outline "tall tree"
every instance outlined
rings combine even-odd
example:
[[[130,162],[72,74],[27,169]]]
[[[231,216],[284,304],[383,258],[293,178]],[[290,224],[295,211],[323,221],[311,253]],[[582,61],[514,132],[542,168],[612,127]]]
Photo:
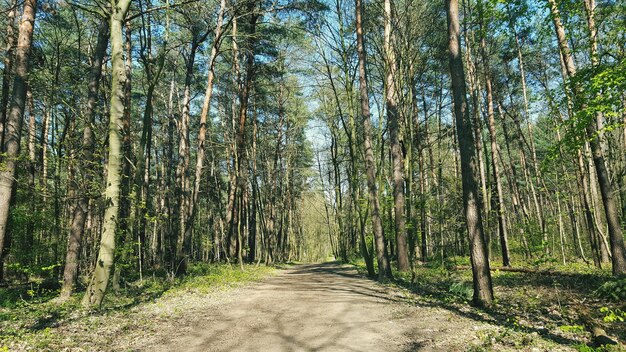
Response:
[[[192,197],[189,211],[185,236],[185,241],[190,241],[193,224],[196,215],[202,177],[202,173],[205,156],[205,146],[208,118],[209,110],[213,91],[213,87],[215,75],[215,65],[222,40],[224,14],[226,7],[226,0],[221,0],[215,31],[214,37],[208,62],[208,69],[207,84],[200,117],[200,126],[198,136],[198,144],[196,160],[194,186],[192,192]]]
[[[494,112],[493,89],[491,75],[489,56],[487,49],[486,38],[488,30],[484,21],[484,14],[483,5],[479,0],[479,12],[481,28],[481,53],[483,65],[487,103],[487,116],[490,141],[491,164],[495,187],[496,198],[495,200],[498,224],[498,229],[502,255],[502,260],[503,266],[511,266],[508,241],[504,193],[498,161],[499,157]]]
[[[68,299],[74,291],[74,287],[78,274],[78,262],[82,239],[88,214],[94,167],[97,162],[94,157],[95,138],[93,128],[95,121],[103,65],[109,38],[109,24],[107,18],[102,18],[98,27],[97,42],[92,60],[88,86],[88,96],[84,113],[85,119],[82,140],[82,148],[80,154],[80,169],[76,171],[82,173],[83,177],[79,182],[78,188],[80,193],[71,218],[68,245],[65,261],[61,298]]]
[[[31,47],[37,6],[37,0],[25,0],[23,10],[15,52],[14,79],[9,108],[6,119],[2,152],[0,163],[4,165],[0,169],[0,263],[2,262],[9,218],[10,207],[14,190],[16,173],[20,148],[21,130],[26,102],[27,86],[29,80]]]
[[[490,305],[494,298],[489,263],[484,235],[481,210],[479,203],[478,182],[475,174],[476,166],[476,155],[469,112],[467,108],[467,101],[465,77],[461,52],[459,22],[458,0],[446,0],[446,6],[448,26],[449,50],[449,61],[456,126],[461,159],[461,167],[464,208],[467,228],[470,240],[470,255],[472,266],[474,291],[473,296],[474,303],[478,305]]]
[[[124,59],[123,25],[132,0],[111,0],[109,17],[112,73],[109,109],[109,116],[108,134],[109,142],[105,196],[106,206],[100,240],[100,247],[94,271],[83,299],[83,305],[87,307],[100,307],[108,286],[111,269],[114,263],[115,237],[117,226],[120,192],[122,160],[122,144],[121,137],[122,121],[124,113],[124,89],[126,78],[126,72]]]
[[[372,142],[372,131],[369,102],[366,63],[366,56],[364,39],[363,20],[363,7],[362,0],[355,0],[356,22],[357,49],[359,65],[359,81],[360,85],[359,89],[363,129],[363,150],[365,157],[365,165],[371,212],[372,228],[373,228],[379,273],[378,274],[379,280],[383,280],[391,274],[383,231],[380,206],[376,181],[376,167]]]
[[[396,235],[398,268],[401,271],[407,271],[410,269],[408,257],[406,221],[405,214],[405,184],[404,157],[401,142],[400,129],[400,119],[397,106],[396,85],[396,77],[398,73],[394,44],[393,28],[394,24],[394,10],[392,0],[385,0],[385,13],[384,46],[386,66],[386,80],[385,84],[386,92],[386,100],[387,116],[390,132],[393,175],[393,186],[394,206],[395,228]]]

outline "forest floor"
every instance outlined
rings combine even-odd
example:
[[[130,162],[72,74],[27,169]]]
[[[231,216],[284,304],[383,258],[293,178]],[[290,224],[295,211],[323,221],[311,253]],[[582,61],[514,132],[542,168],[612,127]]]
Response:
[[[494,280],[498,297],[497,311],[473,308],[467,302],[466,270],[462,273],[425,268],[417,271],[417,284],[409,285],[401,277],[393,282],[381,284],[366,278],[354,266],[333,263],[288,266],[277,270],[264,267],[247,266],[243,272],[235,267],[213,266],[208,271],[169,288],[142,289],[133,293],[132,286],[121,299],[112,294],[102,311],[86,312],[79,309],[78,298],[62,305],[54,302],[26,303],[18,308],[0,308],[0,350],[101,351],[125,350],[142,351],[461,351],[509,350],[542,351],[594,351],[585,345],[590,339],[584,328],[568,317],[564,301],[571,298],[567,293],[568,288],[550,281],[543,290],[540,278],[532,276],[526,281],[517,273],[495,273]],[[587,279],[577,291],[587,294],[585,286],[595,287]],[[619,330],[625,324],[618,322],[612,331]],[[549,305],[542,297],[554,303]]]

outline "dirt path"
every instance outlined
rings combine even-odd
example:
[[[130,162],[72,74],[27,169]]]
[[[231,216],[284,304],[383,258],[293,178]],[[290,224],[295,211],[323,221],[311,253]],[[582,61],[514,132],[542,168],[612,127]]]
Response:
[[[191,326],[181,327],[174,332],[162,333],[152,346],[137,346],[140,350],[153,351],[397,351],[431,350],[436,351],[462,351],[478,341],[477,333],[490,327],[439,308],[423,307],[408,303],[401,291],[390,289],[359,276],[351,267],[334,264],[301,265],[287,270],[258,284],[239,290],[228,302],[218,305],[209,305],[205,311],[189,312],[202,319],[189,318]]]

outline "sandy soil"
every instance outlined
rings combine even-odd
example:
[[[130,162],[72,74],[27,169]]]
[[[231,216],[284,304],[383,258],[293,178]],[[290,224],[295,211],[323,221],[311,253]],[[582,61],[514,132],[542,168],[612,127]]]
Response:
[[[399,290],[388,288],[361,277],[350,267],[332,263],[327,264],[305,265],[286,270],[264,281],[233,292],[227,301],[219,304],[207,304],[205,308],[188,313],[189,319],[178,321],[181,325],[156,332],[151,342],[143,341],[132,349],[148,351],[417,351],[462,351],[479,342],[477,335],[494,327],[455,314],[445,309],[423,306],[409,302],[408,296]]]

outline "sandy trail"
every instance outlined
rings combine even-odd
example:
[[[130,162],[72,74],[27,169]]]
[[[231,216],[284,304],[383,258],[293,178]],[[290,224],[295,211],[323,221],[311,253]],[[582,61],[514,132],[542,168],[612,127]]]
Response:
[[[239,291],[225,304],[207,306],[205,311],[188,312],[196,316],[193,325],[172,334],[165,334],[151,346],[141,346],[145,351],[412,351],[417,350],[448,351],[465,350],[472,341],[476,342],[476,331],[485,327],[443,309],[409,304],[400,291],[387,288],[373,281],[360,277],[351,267],[332,263],[304,265],[283,271],[278,275]]]

